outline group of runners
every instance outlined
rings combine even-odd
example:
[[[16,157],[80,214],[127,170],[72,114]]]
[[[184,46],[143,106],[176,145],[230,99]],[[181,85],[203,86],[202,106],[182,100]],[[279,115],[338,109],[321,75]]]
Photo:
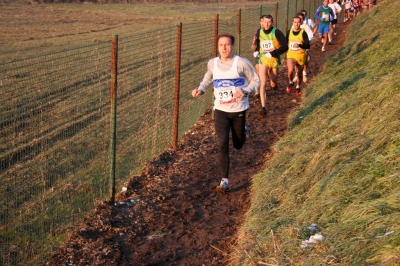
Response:
[[[285,34],[274,26],[274,18],[270,15],[261,15],[260,20],[260,28],[255,31],[251,47],[254,51],[255,62],[233,54],[235,42],[235,38],[229,34],[222,34],[218,36],[217,41],[219,56],[209,60],[206,73],[198,88],[191,91],[192,97],[197,97],[205,93],[208,87],[213,83],[214,93],[214,103],[213,107],[215,132],[219,143],[218,164],[221,180],[216,190],[224,193],[230,190],[229,183],[229,140],[231,135],[234,149],[241,149],[249,135],[249,128],[246,124],[246,110],[250,107],[249,102],[250,94],[260,98],[261,107],[258,112],[263,118],[267,115],[266,102],[267,78],[271,90],[277,90],[278,69],[281,64],[281,56],[286,53],[287,73],[288,85],[285,92],[289,94],[294,90],[297,97],[302,95],[301,86],[303,81],[307,82],[307,69],[310,58],[310,45],[316,34],[322,43],[321,51],[326,51],[325,46],[331,42],[336,33],[336,27],[338,16],[342,10],[340,4],[346,5],[345,1],[360,1],[358,0],[345,0],[341,4],[335,0],[324,0],[322,5],[316,9],[314,16],[319,22],[318,28],[311,18],[307,18],[307,10],[302,10],[296,14],[292,21],[292,26]]]
[[[277,78],[278,69],[281,64],[281,56],[286,53],[287,72],[288,84],[286,91],[289,95],[294,89],[296,96],[301,96],[301,84],[307,81],[307,70],[310,59],[310,48],[311,42],[317,34],[322,43],[321,51],[326,51],[326,45],[332,43],[333,36],[337,34],[336,31],[337,20],[338,16],[342,10],[341,6],[334,0],[324,0],[322,5],[318,7],[314,15],[319,22],[318,28],[311,18],[307,17],[307,10],[300,10],[293,19],[291,29],[289,29],[285,36],[282,31],[273,26],[274,21],[272,15],[262,15],[260,18],[260,28],[254,32],[251,49],[254,49],[255,64],[255,68],[260,79],[260,89],[256,92],[255,96],[260,98],[261,106],[259,113],[262,116],[266,116],[266,94],[267,78],[269,81],[271,90],[277,90]]]
[[[374,6],[375,4],[375,0],[340,0],[344,10],[344,22],[350,20],[361,13],[363,9],[368,9]]]

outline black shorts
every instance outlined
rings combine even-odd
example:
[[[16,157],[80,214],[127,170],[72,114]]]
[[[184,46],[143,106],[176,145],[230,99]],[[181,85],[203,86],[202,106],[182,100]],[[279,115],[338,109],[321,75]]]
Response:
[[[336,25],[338,22],[338,20],[336,19],[334,19],[331,21],[332,25]]]

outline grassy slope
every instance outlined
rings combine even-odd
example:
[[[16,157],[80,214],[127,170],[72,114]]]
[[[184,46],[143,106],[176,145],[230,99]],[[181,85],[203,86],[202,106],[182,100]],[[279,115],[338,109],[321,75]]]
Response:
[[[236,257],[242,265],[253,265],[257,262],[271,265],[400,265],[400,111],[400,88],[397,81],[399,76],[400,48],[397,44],[398,38],[398,18],[400,14],[400,1],[385,0],[355,19],[348,34],[345,46],[327,60],[323,71],[313,83],[308,86],[302,105],[290,118],[291,130],[274,146],[275,156],[264,171],[253,178],[253,202],[241,231]],[[306,228],[313,223],[318,225],[318,232],[326,238],[313,248],[304,250],[300,246],[313,232]]]

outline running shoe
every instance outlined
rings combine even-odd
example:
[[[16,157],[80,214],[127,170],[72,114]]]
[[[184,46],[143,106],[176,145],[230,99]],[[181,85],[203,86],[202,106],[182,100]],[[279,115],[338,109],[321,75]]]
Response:
[[[324,52],[326,51],[325,47],[323,45],[321,50]]]
[[[300,88],[296,88],[295,92],[297,97],[301,96],[301,89]]]
[[[259,115],[265,117],[267,113],[266,109],[264,108],[266,107],[262,107],[259,111],[259,113],[258,111]]]
[[[292,91],[294,86],[294,83],[292,82],[290,83],[289,84],[287,88],[286,87],[286,91],[289,95]]]
[[[220,185],[217,186],[216,189],[217,192],[222,193],[229,192],[230,190],[229,185],[225,182],[221,181]]]

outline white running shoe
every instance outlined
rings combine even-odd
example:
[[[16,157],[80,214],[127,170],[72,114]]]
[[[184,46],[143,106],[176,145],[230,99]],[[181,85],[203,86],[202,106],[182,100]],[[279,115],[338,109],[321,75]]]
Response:
[[[325,47],[323,45],[321,50],[324,52],[326,51]]]
[[[220,183],[221,184],[216,187],[216,191],[222,193],[228,192],[230,191],[228,183],[225,182],[223,178]]]

